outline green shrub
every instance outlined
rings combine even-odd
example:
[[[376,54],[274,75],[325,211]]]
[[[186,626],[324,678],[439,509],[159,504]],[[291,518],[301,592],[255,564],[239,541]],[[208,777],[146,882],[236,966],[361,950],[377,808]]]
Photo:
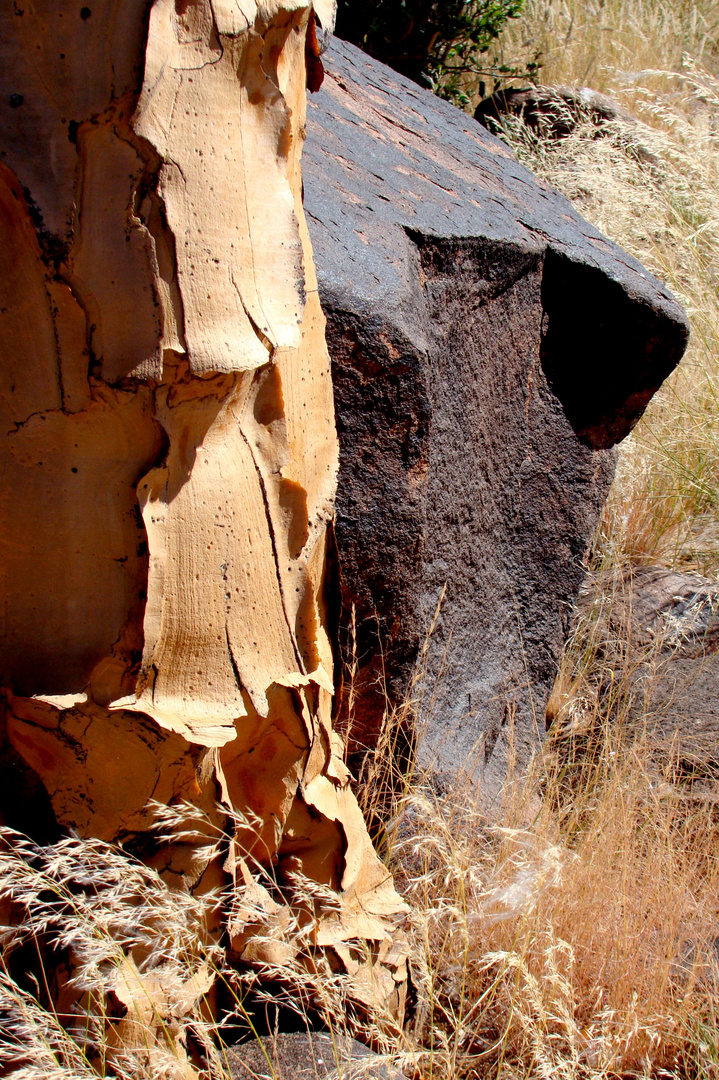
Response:
[[[430,87],[436,92],[462,106],[469,103],[467,88],[476,85],[482,76],[493,75],[495,83],[507,76],[532,74],[529,70],[521,72],[493,64],[483,65],[480,58],[487,52],[509,20],[519,17],[526,0],[369,0],[361,5],[352,0],[339,0],[336,35],[357,45],[371,55],[416,82]]]

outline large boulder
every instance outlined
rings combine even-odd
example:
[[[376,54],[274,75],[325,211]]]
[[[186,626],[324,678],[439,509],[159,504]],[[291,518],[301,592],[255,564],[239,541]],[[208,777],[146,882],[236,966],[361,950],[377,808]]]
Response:
[[[543,736],[545,708],[592,536],[614,472],[614,445],[627,434],[686,348],[686,316],[667,290],[638,263],[583,220],[563,197],[535,180],[504,145],[466,115],[343,42],[334,41],[325,57],[326,82],[309,104],[304,169],[305,203],[328,330],[341,454],[336,530],[342,577],[344,659],[349,659],[351,612],[356,611],[356,660],[352,724],[356,743],[375,740],[385,707],[398,703],[412,689],[425,730],[420,753],[448,778],[467,768],[493,796],[513,760],[524,765]],[[441,599],[440,609],[427,649],[421,648]]]

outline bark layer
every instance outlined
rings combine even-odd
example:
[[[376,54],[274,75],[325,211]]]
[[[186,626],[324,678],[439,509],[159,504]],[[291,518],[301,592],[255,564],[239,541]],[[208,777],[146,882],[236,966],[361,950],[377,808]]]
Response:
[[[313,13],[308,5],[228,0],[99,0],[90,8],[48,0],[0,12],[0,385],[3,528],[0,563],[5,608],[0,643],[6,745],[46,790],[59,827],[126,843],[152,825],[150,801],[195,803],[217,820],[217,796],[239,822],[224,867],[242,890],[259,866],[270,871],[281,892],[266,901],[267,921],[277,920],[297,872],[339,893],[339,913],[318,920],[317,944],[335,948],[360,987],[369,985],[351,940],[373,941],[378,979],[370,996],[399,1004],[405,961],[390,949],[390,916],[402,910],[391,880],[373,852],[331,722],[334,689],[330,528],[338,464],[330,370],[312,255],[301,203],[300,155],[305,123],[305,40]],[[198,865],[195,853],[179,843],[161,855],[166,875],[197,890],[217,883],[219,867]],[[229,933],[237,955],[245,955],[252,925],[239,904]]]

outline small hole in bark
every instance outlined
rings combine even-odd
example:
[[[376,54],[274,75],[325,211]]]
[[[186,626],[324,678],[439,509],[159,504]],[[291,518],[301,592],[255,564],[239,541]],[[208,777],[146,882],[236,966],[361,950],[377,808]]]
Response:
[[[90,18],[92,13],[90,8],[86,6],[81,8],[80,14],[81,20],[85,21]]]
[[[9,102],[11,108],[15,109],[23,105],[24,101],[24,96],[20,94],[14,93],[10,95]]]

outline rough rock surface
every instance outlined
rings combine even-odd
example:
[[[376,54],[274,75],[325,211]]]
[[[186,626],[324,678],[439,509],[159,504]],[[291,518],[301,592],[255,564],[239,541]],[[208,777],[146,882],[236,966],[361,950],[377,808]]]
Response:
[[[479,102],[474,114],[477,121],[492,130],[492,122],[507,114],[520,115],[527,125],[545,136],[558,138],[568,135],[581,120],[588,119],[598,127],[617,120],[632,124],[636,120],[612,98],[586,87],[577,88],[560,86],[533,86],[526,88],[510,88],[499,91]]]
[[[613,474],[613,445],[626,435],[684,351],[688,332],[685,316],[670,294],[635,261],[578,216],[566,200],[534,179],[502,144],[469,117],[344,43],[335,40],[325,57],[326,82],[309,104],[304,167],[305,206],[317,264],[320,295],[328,322],[341,460],[336,529],[343,579],[343,625],[346,660],[352,604],[356,605],[358,670],[353,724],[357,742],[374,739],[386,701],[397,704],[409,690],[422,643],[444,589],[441,610],[423,663],[424,677],[417,692],[426,724],[422,755],[449,776],[464,766],[483,779],[485,793],[496,792],[513,757],[524,764],[544,731],[544,713],[587,549]]]
[[[227,1053],[232,1080],[318,1080],[358,1080],[363,1077],[369,1080],[404,1080],[404,1074],[385,1063],[384,1059],[356,1040],[341,1036],[306,1032],[264,1037],[238,1046]]]
[[[719,586],[695,574],[655,567],[637,568],[613,603],[609,638],[627,640],[633,661],[627,666],[631,673],[632,713],[646,731],[653,747],[672,753],[682,770],[696,777],[715,775],[719,764]]]

